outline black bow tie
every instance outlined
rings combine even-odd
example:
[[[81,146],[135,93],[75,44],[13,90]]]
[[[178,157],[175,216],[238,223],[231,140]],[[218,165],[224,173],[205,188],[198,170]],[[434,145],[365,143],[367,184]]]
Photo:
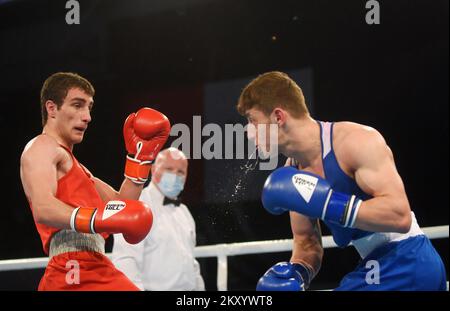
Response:
[[[177,198],[178,199],[173,199],[166,197],[164,197],[163,205],[174,204],[172,205],[179,206],[181,204],[181,200]]]

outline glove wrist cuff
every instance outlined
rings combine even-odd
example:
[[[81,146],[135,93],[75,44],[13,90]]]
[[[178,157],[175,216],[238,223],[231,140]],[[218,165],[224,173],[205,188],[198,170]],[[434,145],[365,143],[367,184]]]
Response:
[[[291,263],[295,270],[295,271],[302,280],[304,285],[304,289],[307,289],[309,286],[311,281],[314,276],[314,272],[311,268],[306,265],[302,263],[297,263],[293,262],[295,263]]]
[[[344,227],[348,227],[353,228],[362,200],[354,195],[349,195],[334,191],[330,189],[326,200],[321,219],[327,221],[337,224]]]
[[[136,158],[131,155],[127,155],[126,159],[124,176],[131,181],[136,184],[140,185],[145,183],[148,179],[150,173],[152,161],[142,161]]]
[[[94,222],[97,211],[97,209],[92,209],[88,208],[78,207],[72,212],[70,220],[70,226],[72,230],[76,232],[89,233],[96,233],[94,227]]]

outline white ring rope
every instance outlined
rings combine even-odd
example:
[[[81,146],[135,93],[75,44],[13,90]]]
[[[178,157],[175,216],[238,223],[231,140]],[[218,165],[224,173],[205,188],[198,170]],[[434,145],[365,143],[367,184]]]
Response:
[[[257,241],[237,243],[221,244],[202,246],[195,247],[195,257],[199,258],[212,257],[218,257],[217,288],[221,291],[227,291],[227,277],[228,271],[227,256],[255,254],[291,251],[293,239],[284,239],[282,240]],[[43,257],[39,258],[32,258],[5,260],[0,260],[0,271],[9,271],[31,269],[45,268],[48,262],[48,257]],[[438,226],[422,228],[422,229],[429,239],[449,238],[449,225]],[[332,248],[337,247],[333,240],[332,236],[324,236],[322,240],[324,248]],[[106,255],[111,258],[111,254]]]

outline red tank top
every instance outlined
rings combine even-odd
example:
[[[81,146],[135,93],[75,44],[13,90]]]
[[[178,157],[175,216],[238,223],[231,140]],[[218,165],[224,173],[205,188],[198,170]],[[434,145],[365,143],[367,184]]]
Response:
[[[61,145],[70,155],[73,163],[71,168],[63,177],[58,180],[57,187],[56,198],[65,203],[74,207],[75,208],[79,206],[95,208],[104,205],[102,200],[95,187],[94,182],[91,178],[90,174],[82,167],[71,152],[65,147]],[[56,228],[34,222],[40,235],[45,253],[48,254],[51,237],[57,232],[61,230],[60,228]],[[105,233],[101,235],[106,239],[109,235]],[[32,209],[31,202],[30,203],[31,210]]]

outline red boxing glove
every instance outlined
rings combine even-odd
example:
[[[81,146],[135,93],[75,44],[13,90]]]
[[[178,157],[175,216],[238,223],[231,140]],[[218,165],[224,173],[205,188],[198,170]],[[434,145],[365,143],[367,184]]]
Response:
[[[153,215],[149,207],[144,202],[133,200],[118,200],[107,202],[103,208],[98,208],[78,207],[72,213],[70,223],[72,230],[85,233],[122,233],[126,241],[131,244],[136,244],[143,240],[148,234],[152,226],[153,220]]]
[[[126,148],[128,152],[125,169],[125,177],[138,184],[142,184],[147,181],[151,166],[158,153],[164,145],[167,140],[170,133],[170,123],[167,117],[163,114],[151,108],[142,108],[137,113],[133,113],[129,115],[124,124],[123,131]]]

